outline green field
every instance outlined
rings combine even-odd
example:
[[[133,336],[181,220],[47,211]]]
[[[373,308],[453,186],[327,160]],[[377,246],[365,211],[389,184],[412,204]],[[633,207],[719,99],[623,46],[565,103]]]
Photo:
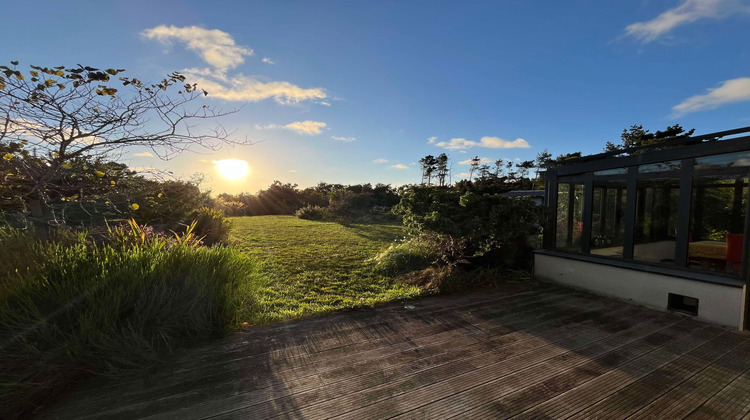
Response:
[[[327,312],[340,309],[372,305],[376,303],[417,296],[422,292],[419,288],[402,284],[392,278],[375,273],[370,259],[405,235],[401,224],[356,224],[346,227],[333,223],[302,220],[292,216],[257,216],[232,218],[231,244],[262,263],[266,279],[265,284],[259,285],[258,300],[254,308],[245,316],[250,324],[259,324]]]

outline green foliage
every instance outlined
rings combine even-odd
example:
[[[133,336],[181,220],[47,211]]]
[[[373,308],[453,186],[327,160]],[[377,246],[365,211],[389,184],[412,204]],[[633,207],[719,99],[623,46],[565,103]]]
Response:
[[[280,215],[284,214],[289,215],[306,206],[330,207],[330,211],[337,214],[338,219],[352,222],[358,219],[375,207],[384,207],[391,208],[400,201],[397,191],[389,185],[383,184],[370,184],[346,185],[321,183],[314,187],[307,188],[303,190],[298,189],[296,184],[283,184],[276,180],[268,189],[262,190],[256,194],[242,193],[234,195],[225,193],[219,194],[214,205],[232,216]]]
[[[322,221],[328,221],[332,219],[332,214],[327,208],[319,206],[308,205],[297,210],[295,214],[298,218],[307,220]]]
[[[496,195],[467,193],[433,187],[413,186],[402,189],[402,200],[395,209],[404,216],[404,223],[409,232],[413,234],[433,233],[441,237],[441,252],[447,263],[455,263],[467,257],[478,257],[496,248],[508,252],[514,248],[525,247],[527,236],[538,234],[541,225],[542,209],[527,198],[513,198]]]
[[[195,227],[194,231],[195,235],[201,238],[206,245],[212,245],[226,241],[228,237],[231,226],[231,222],[227,219],[222,211],[204,206],[199,208],[191,214],[190,218],[192,219]]]
[[[186,344],[219,335],[239,324],[241,313],[246,313],[253,304],[254,288],[261,280],[257,264],[233,249],[199,247],[190,233],[172,238],[132,224],[128,227],[116,228],[98,243],[81,233],[68,232],[46,242],[40,242],[27,232],[5,229],[0,234],[0,362],[3,379],[0,385],[0,418],[13,418],[62,391],[72,382],[92,374],[120,377],[141,372],[159,363],[165,355]]]
[[[420,235],[422,236],[413,237],[392,245],[385,250],[374,257],[373,260],[376,264],[376,270],[391,275],[400,275],[417,270],[421,270],[434,265],[439,261],[441,256],[438,249],[438,245],[434,237],[429,235]]]

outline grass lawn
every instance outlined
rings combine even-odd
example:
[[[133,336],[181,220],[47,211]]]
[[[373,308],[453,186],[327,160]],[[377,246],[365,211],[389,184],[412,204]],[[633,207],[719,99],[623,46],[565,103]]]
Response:
[[[403,227],[399,224],[375,224],[343,226],[338,224],[303,220],[292,216],[232,217],[231,243],[239,249],[261,262],[267,279],[259,288],[257,306],[246,316],[252,325],[361,306],[403,298],[415,297],[422,292],[419,288],[401,284],[393,279],[373,272],[373,263],[368,260],[403,236]]]

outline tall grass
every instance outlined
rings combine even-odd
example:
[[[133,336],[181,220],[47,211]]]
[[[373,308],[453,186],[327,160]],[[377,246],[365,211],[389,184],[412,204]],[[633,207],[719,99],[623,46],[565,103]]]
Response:
[[[190,233],[172,238],[149,234],[131,225],[131,229],[113,231],[106,241],[97,243],[85,235],[67,235],[42,243],[27,233],[8,229],[0,230],[0,376],[0,418],[19,417],[74,382],[92,375],[129,376],[154,366],[177,347],[223,334],[241,321],[238,316],[254,304],[254,288],[261,276],[256,263],[229,247],[200,247]]]

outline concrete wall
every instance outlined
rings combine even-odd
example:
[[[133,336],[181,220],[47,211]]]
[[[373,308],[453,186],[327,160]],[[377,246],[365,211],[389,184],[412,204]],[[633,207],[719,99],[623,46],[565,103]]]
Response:
[[[652,308],[667,311],[668,293],[674,293],[699,299],[697,318],[707,321],[740,329],[742,328],[744,288],[721,285],[659,274],[541,254],[536,254],[534,265],[534,274],[539,279],[587,290],[600,295],[626,300]]]

